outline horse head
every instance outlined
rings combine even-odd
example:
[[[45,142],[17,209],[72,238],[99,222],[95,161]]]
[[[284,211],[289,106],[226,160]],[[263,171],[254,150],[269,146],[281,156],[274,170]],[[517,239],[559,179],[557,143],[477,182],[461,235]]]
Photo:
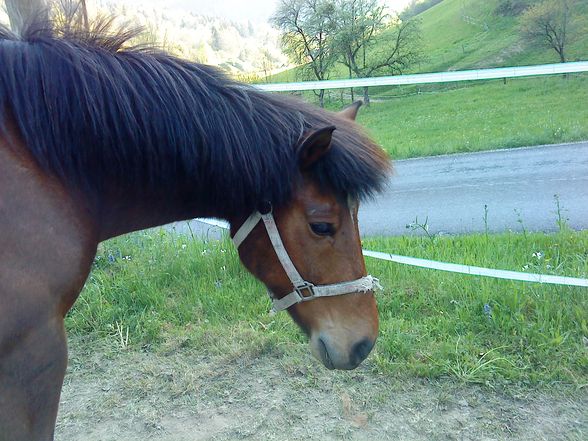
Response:
[[[378,332],[378,315],[373,290],[378,286],[377,279],[367,275],[362,253],[358,222],[359,201],[350,195],[337,192],[327,185],[321,184],[313,171],[314,167],[331,149],[334,126],[315,128],[304,135],[297,147],[298,166],[301,176],[289,203],[273,208],[269,202],[261,203],[259,209],[247,219],[232,223],[232,236],[239,250],[240,258],[249,271],[266,285],[274,302],[274,310],[286,309],[300,327],[310,338],[311,352],[329,369],[354,369],[367,357],[375,343]],[[359,103],[339,113],[342,118],[355,119]]]

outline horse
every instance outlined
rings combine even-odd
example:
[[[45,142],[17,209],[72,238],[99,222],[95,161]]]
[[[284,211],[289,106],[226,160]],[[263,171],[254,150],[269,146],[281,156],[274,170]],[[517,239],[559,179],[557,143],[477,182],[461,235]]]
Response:
[[[52,440],[67,360],[67,349],[64,318],[82,290],[100,242],[130,232],[199,216],[228,220],[243,266],[267,286],[277,310],[285,309],[308,336],[312,353],[329,369],[353,369],[369,355],[378,334],[378,316],[374,292],[378,281],[365,273],[357,217],[359,202],[381,191],[391,170],[389,157],[355,122],[359,102],[338,113],[320,109],[295,98],[267,93],[230,79],[215,68],[184,60],[153,48],[134,47],[127,42],[130,34],[103,26],[90,30],[58,30],[48,22],[32,22],[18,37],[5,28],[0,29],[0,435],[3,440]]]

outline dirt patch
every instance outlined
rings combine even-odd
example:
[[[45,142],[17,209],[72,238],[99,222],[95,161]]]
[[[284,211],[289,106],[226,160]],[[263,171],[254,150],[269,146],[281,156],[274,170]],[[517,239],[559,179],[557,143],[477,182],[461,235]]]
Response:
[[[585,389],[548,390],[501,390],[445,381],[407,380],[379,374],[370,363],[352,372],[329,372],[316,363],[301,346],[288,347],[287,355],[231,356],[203,356],[189,349],[178,349],[164,353],[145,353],[98,348],[75,339],[70,345],[70,364],[64,387],[56,434],[57,440],[144,440],[148,439],[181,441],[250,439],[277,440],[384,440],[585,440],[588,435],[588,394]]]
[[[512,44],[505,48],[501,49],[498,53],[494,55],[489,58],[484,59],[474,64],[474,67],[480,69],[489,68],[493,68],[502,65],[512,58],[521,53],[526,49],[523,44],[519,41]]]

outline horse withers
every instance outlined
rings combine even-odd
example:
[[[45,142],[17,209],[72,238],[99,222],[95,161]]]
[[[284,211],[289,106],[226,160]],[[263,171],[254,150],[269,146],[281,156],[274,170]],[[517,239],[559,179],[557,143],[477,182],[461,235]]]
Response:
[[[310,338],[312,352],[330,369],[353,369],[369,354],[378,334],[378,317],[373,291],[378,281],[367,275],[362,255],[357,220],[358,202],[380,190],[390,171],[390,163],[383,151],[354,123],[358,104],[338,114],[322,110],[288,97],[268,94],[228,79],[216,69],[182,60],[155,50],[124,48],[126,34],[106,35],[104,22],[93,31],[57,31],[45,23],[34,23],[19,38],[0,28],[0,439],[5,440],[52,440],[67,357],[64,317],[74,303],[88,275],[99,242],[124,233],[194,217],[215,217],[228,220],[242,263],[269,288],[275,310],[286,309]]]

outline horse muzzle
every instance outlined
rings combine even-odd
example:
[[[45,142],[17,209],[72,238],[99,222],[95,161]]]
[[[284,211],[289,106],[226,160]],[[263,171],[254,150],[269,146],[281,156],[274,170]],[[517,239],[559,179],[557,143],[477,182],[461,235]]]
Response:
[[[356,368],[370,353],[375,343],[375,339],[369,337],[365,337],[358,340],[341,339],[335,332],[326,334],[322,332],[312,336],[310,342],[312,354],[323,363],[326,368],[330,369],[351,370]]]

